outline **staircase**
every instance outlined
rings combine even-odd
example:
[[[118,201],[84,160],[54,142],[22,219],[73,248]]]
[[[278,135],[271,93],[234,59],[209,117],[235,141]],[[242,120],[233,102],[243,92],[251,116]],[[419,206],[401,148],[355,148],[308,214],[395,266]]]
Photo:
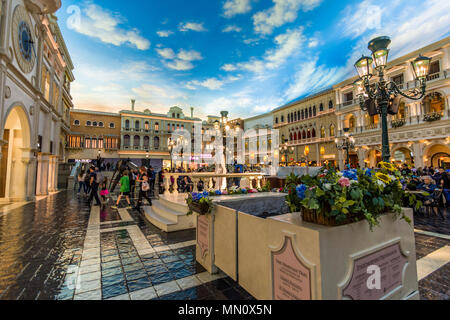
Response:
[[[146,219],[157,227],[166,232],[171,232],[196,228],[196,220],[194,215],[188,216],[187,217],[188,207],[184,202],[184,198],[178,199],[178,201],[173,201],[173,199],[169,199],[162,195],[158,200],[153,200],[153,207],[147,206],[143,207]]]

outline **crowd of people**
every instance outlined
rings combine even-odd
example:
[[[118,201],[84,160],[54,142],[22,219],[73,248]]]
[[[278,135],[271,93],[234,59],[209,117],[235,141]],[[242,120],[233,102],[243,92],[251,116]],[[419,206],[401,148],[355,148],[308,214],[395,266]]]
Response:
[[[156,174],[153,168],[143,166],[138,169],[132,169],[125,165],[115,168],[117,176],[111,184],[98,166],[91,165],[82,167],[77,178],[78,184],[78,195],[84,195],[89,205],[95,200],[95,206],[106,206],[111,200],[111,191],[115,190],[116,184],[120,188],[118,197],[116,203],[111,206],[113,208],[118,208],[122,200],[126,200],[127,208],[140,210],[144,200],[147,200],[149,206],[152,206],[151,196],[155,191],[155,186]]]

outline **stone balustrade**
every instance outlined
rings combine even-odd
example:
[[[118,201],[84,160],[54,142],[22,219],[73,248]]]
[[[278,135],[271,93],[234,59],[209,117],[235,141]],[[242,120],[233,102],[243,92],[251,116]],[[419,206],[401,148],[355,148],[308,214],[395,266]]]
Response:
[[[181,177],[188,176],[192,180],[193,184],[193,191],[198,193],[198,183],[202,180],[205,186],[205,189],[212,189],[214,185],[212,180],[217,178],[234,179],[242,179],[246,178],[249,182],[248,188],[261,188],[262,184],[262,180],[268,175],[264,173],[239,173],[217,174],[213,172],[205,172],[203,173],[164,173],[164,187],[165,189],[164,194],[170,194],[170,190],[171,182],[170,178],[173,177],[174,179],[173,190],[172,194],[178,194],[178,177],[183,176]]]

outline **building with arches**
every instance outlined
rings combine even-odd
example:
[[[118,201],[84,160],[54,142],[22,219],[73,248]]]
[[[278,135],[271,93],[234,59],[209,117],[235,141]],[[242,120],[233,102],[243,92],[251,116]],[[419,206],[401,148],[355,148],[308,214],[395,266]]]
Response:
[[[330,88],[315,94],[299,99],[273,110],[273,129],[279,129],[280,145],[287,143],[290,147],[294,147],[294,152],[288,159],[280,158],[280,163],[291,162],[299,162],[322,165],[326,163],[334,163],[337,159],[336,154],[337,152],[335,143],[337,123],[335,113],[335,95],[334,90]]]
[[[36,195],[44,195],[57,190],[58,166],[64,159],[64,140],[68,130],[68,118],[72,105],[70,93],[70,83],[74,80],[72,72],[73,66],[58,25],[57,19],[53,14],[61,5],[61,0],[48,0],[44,2],[36,0],[8,0],[0,2],[0,91],[1,100],[0,126],[1,130],[0,145],[0,202],[33,200]]]
[[[118,152],[120,145],[121,119],[120,114],[77,109],[74,109],[70,114],[70,134],[67,139],[66,145],[67,155],[66,157],[70,163],[77,160],[94,160],[99,156],[105,160],[105,162],[115,163],[119,159]]]
[[[421,101],[415,101],[404,98],[400,101],[398,115],[388,115],[389,134],[391,150],[391,161],[399,165],[404,163],[413,164],[418,168],[428,166],[450,168],[450,37],[447,38],[405,55],[390,62],[387,67],[386,74],[388,79],[396,83],[399,88],[407,91],[416,88],[411,62],[420,54],[432,58],[431,62],[430,73],[427,80],[427,88],[426,95]],[[338,120],[338,136],[343,136],[346,128],[352,133],[356,141],[356,148],[352,151],[351,163],[363,167],[376,167],[381,160],[381,118],[377,115],[371,117],[365,112],[360,109],[357,93],[353,86],[356,77],[346,80],[334,86],[337,104],[336,113]],[[338,154],[340,168],[344,166],[345,156],[343,151]]]

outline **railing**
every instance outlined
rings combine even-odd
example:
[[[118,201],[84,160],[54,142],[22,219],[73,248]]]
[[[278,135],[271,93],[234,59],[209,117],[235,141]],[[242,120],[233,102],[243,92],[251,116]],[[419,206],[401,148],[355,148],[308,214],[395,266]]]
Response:
[[[406,119],[395,119],[397,120],[392,120],[391,123],[391,127],[395,129],[396,128],[398,128],[404,126],[406,123]]]
[[[442,111],[440,112],[432,112],[425,114],[423,120],[427,122],[431,122],[440,120],[444,115],[444,112]]]
[[[365,130],[372,130],[379,129],[379,124],[370,124],[365,126]]]
[[[213,172],[208,172],[204,173],[164,173],[164,179],[163,177],[164,185],[165,189],[164,194],[170,194],[170,178],[173,177],[174,181],[172,194],[179,194],[178,190],[178,185],[177,178],[187,176],[192,180],[193,184],[193,191],[198,193],[198,184],[200,180],[205,181],[205,189],[206,187],[206,182],[208,182],[208,188],[211,189],[214,187],[213,179],[216,179],[216,187],[219,183],[220,179],[239,179],[247,178],[249,181],[249,187],[253,189],[253,182],[255,182],[255,188],[261,188],[261,181],[268,175],[264,173],[237,173],[221,174],[217,174]]]
[[[427,76],[427,81],[430,81],[435,80],[440,78],[440,72],[436,72],[438,73],[434,73]]]

